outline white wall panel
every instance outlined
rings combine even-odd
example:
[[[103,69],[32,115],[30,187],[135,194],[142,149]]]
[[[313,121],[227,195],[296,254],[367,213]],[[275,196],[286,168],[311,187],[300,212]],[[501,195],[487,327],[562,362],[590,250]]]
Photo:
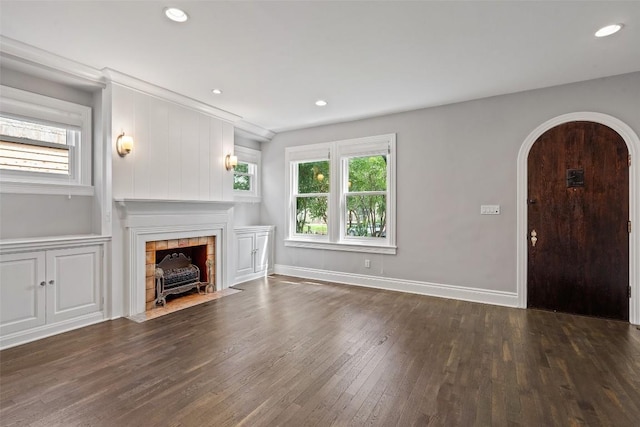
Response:
[[[224,168],[224,155],[222,140],[222,122],[215,119],[210,119],[210,135],[212,147],[211,158],[211,167],[209,171],[209,179],[211,184],[210,191],[210,196],[212,200],[222,200],[222,176],[226,171]]]
[[[169,106],[165,103],[154,100],[148,104],[150,109],[149,116],[150,124],[148,129],[150,146],[149,157],[149,168],[148,173],[150,184],[150,188],[149,197],[156,199],[168,199],[168,193],[169,175],[167,172],[170,167],[169,147],[171,142],[169,136]]]
[[[234,129],[232,124],[224,122],[222,124],[222,155],[220,159],[221,167],[218,168],[223,171],[221,183],[223,193],[222,196],[223,200],[232,201],[234,196],[233,193],[233,173],[224,169],[224,159],[228,153],[234,153]]]
[[[198,158],[199,154],[198,125],[198,114],[190,111],[187,111],[181,124],[182,128],[182,146],[181,167],[180,171],[182,176],[181,183],[181,198],[192,200],[197,200],[199,186],[198,181],[199,177],[198,168],[199,162]]]
[[[183,120],[183,116],[184,110],[178,106],[170,105],[169,109],[168,132],[169,136],[168,143],[168,162],[172,162],[168,166],[164,173],[168,181],[168,199],[173,200],[177,200],[181,198],[181,173],[178,173],[181,162],[182,150],[182,133],[181,124]]]
[[[113,177],[112,188],[113,197],[124,198],[133,198],[133,167],[135,163],[137,154],[135,145],[133,153],[123,158],[119,156],[115,148],[117,136],[124,131],[135,138],[134,119],[134,92],[117,85],[113,85],[112,114],[112,141],[110,141],[112,148],[112,173]]]
[[[149,127],[151,118],[149,114],[149,97],[139,92],[135,92],[133,101],[134,117],[134,138],[135,166],[133,169],[134,198],[145,198],[150,196],[149,173],[150,169],[151,145],[149,134]]]
[[[135,141],[132,153],[124,158],[120,158],[114,148],[113,153],[113,198],[123,198],[186,200],[232,200],[233,173],[224,170],[224,155],[233,152],[234,136],[233,124],[147,94],[114,84],[112,128],[115,136],[123,131],[134,136]]]
[[[211,167],[211,146],[210,127],[209,125],[210,119],[204,116],[200,115],[198,119],[198,128],[199,132],[198,136],[199,150],[199,155],[198,159],[199,163],[198,168],[199,177],[198,178],[199,190],[197,200],[208,200],[209,198],[211,183],[209,177],[209,171]]]

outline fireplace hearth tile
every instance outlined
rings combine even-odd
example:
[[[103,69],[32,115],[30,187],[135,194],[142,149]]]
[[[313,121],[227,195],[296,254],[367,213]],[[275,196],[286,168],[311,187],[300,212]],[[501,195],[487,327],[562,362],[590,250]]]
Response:
[[[228,288],[216,292],[204,294],[190,294],[168,301],[165,307],[157,307],[140,314],[128,317],[129,319],[139,323],[159,317],[197,305],[241,292],[239,289]]]

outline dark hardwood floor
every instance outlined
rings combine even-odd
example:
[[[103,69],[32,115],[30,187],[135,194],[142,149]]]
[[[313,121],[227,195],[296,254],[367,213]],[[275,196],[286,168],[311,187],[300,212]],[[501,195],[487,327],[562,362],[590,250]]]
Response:
[[[527,426],[578,425],[637,426],[640,419],[640,330],[628,323],[531,310],[514,309],[341,285],[312,283],[280,276],[239,285],[245,291],[140,324],[124,319],[110,321],[0,352],[0,424],[46,426],[243,426],[366,425]]]

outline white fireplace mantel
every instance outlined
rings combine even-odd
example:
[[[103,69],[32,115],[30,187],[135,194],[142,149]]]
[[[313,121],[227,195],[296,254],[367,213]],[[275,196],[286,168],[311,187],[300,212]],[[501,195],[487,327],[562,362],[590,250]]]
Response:
[[[128,300],[128,314],[133,315],[145,312],[145,259],[146,243],[151,241],[210,236],[216,236],[216,252],[217,286],[219,290],[229,286],[229,273],[233,271],[231,255],[231,238],[233,210],[234,204],[230,202],[177,200],[125,199],[114,199],[121,221],[126,230],[125,237],[124,265],[126,285],[125,296]]]
[[[205,216],[207,222],[211,220],[211,215],[217,215],[228,212],[228,210],[234,206],[234,202],[190,200],[173,200],[151,199],[114,199],[120,218],[126,227],[135,226],[140,223],[143,225],[150,225],[149,222],[171,221],[170,217],[177,216],[183,217],[187,215],[191,217],[198,217]],[[197,220],[197,218],[193,218],[191,221]]]

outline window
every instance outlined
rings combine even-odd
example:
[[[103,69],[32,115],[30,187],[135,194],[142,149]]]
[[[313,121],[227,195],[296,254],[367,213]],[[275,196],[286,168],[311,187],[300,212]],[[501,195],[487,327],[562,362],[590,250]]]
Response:
[[[355,157],[344,159],[348,179],[344,202],[346,209],[346,237],[352,236],[361,237],[385,237],[386,231],[387,169],[386,165],[387,155],[374,155],[376,156]]]
[[[234,181],[233,185],[234,193],[234,199],[240,201],[251,201],[260,202],[260,189],[259,172],[261,160],[261,155],[260,151],[238,146],[234,147],[235,154],[238,158],[238,164],[234,171]]]
[[[329,161],[323,160],[324,161],[301,162],[296,163],[296,174],[297,178],[295,184],[296,187],[294,196],[296,209],[295,220],[295,234],[300,235],[317,235],[326,236],[328,230],[327,226],[329,201],[329,186],[330,180]]]
[[[0,177],[3,192],[58,194],[93,194],[91,183],[91,109],[88,107],[16,89],[2,86],[0,102]]]
[[[395,253],[395,134],[378,136],[297,147],[286,148],[287,176],[289,192],[287,211],[288,230],[285,245],[289,246],[385,253]]]
[[[245,192],[250,192],[254,191],[256,183],[255,182],[255,178],[257,167],[258,166],[252,163],[244,162],[239,161],[235,169],[234,174],[234,190]]]

